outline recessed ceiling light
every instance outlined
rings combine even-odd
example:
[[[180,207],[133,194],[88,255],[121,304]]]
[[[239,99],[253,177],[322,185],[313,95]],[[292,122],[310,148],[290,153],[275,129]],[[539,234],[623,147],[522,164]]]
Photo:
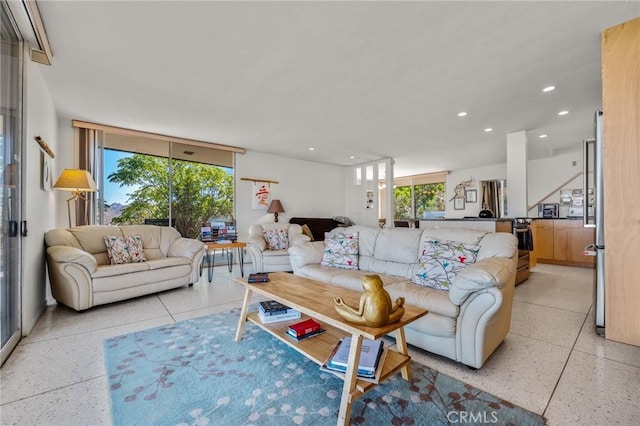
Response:
[[[557,115],[562,116],[566,115],[570,112],[568,110],[564,110],[557,113],[559,114]]]
[[[485,127],[484,132],[492,132],[493,130],[493,128],[486,128]]]
[[[310,146],[309,151],[313,151],[316,149],[312,147],[311,148]]]
[[[462,111],[464,112],[460,112],[456,115],[459,117],[462,117],[467,116],[467,112],[466,112]]]
[[[356,157],[352,155],[353,156],[348,157],[351,159],[355,159]]]
[[[546,134],[543,134],[539,135],[539,138],[546,138],[549,136]]]
[[[548,86],[542,89],[543,92],[550,92],[554,90],[555,90],[556,87],[554,86]]]

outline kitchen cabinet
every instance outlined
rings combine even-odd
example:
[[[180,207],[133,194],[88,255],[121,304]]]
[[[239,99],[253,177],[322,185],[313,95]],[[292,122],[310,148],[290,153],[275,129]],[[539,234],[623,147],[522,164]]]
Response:
[[[595,232],[593,228],[584,228],[582,220],[570,220],[566,219],[544,220],[534,220],[534,244],[535,256],[537,263],[545,263],[592,268],[595,268],[595,257],[588,257],[583,255],[584,247],[594,242],[595,236]]]
[[[534,235],[534,247],[536,258],[541,259],[554,259],[554,220],[535,220],[534,223],[535,228]]]

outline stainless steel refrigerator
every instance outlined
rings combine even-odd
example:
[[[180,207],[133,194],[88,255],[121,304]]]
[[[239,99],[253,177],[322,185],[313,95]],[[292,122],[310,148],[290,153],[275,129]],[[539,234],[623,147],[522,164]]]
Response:
[[[594,275],[594,294],[595,326],[597,334],[604,335],[605,327],[605,289],[604,226],[603,173],[603,116],[602,111],[596,110],[594,120],[594,139],[584,140],[584,183],[585,205],[583,211],[584,227],[595,227],[595,242],[584,248],[584,255],[596,257],[596,267]]]

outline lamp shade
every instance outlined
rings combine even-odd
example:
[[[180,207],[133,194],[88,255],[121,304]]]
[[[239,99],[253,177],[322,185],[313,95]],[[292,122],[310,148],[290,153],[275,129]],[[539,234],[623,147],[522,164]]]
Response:
[[[96,192],[97,188],[96,184],[91,175],[88,171],[79,169],[64,169],[64,170],[54,185],[54,188],[65,191],[78,192]]]
[[[272,200],[268,208],[267,212],[270,213],[280,213],[285,212],[285,211],[280,201],[280,200],[276,199]]]

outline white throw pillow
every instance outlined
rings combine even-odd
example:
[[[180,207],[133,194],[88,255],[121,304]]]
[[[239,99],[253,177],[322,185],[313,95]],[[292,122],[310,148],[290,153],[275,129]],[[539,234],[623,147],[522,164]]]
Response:
[[[358,268],[358,233],[344,234],[333,234],[327,233],[325,236],[325,248],[322,259],[321,264],[323,266],[357,270]]]
[[[466,244],[454,241],[429,239],[425,241],[421,256],[418,261],[418,266],[412,278],[412,282],[421,285],[443,290],[448,290],[458,272],[469,264],[475,263],[479,249],[479,245]]]
[[[263,233],[265,239],[269,250],[281,250],[288,249],[289,245],[288,232],[286,229],[282,229],[265,230]]]

